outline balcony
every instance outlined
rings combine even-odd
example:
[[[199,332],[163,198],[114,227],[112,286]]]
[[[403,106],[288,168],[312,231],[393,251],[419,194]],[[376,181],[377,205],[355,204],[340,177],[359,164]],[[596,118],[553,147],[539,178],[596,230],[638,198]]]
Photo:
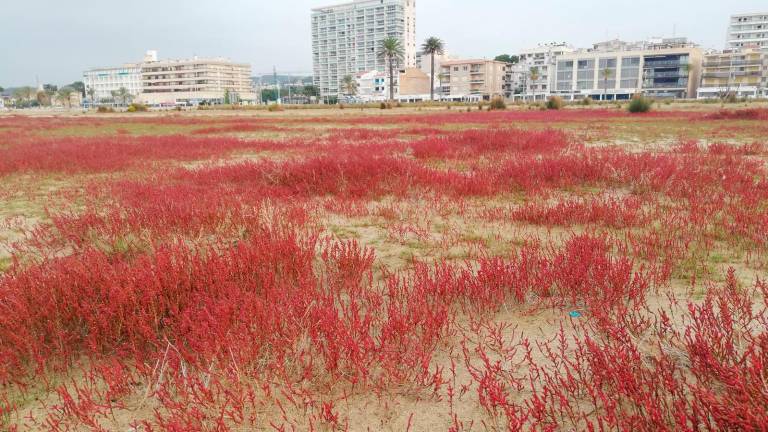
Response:
[[[643,89],[687,89],[688,85],[687,79],[686,81],[668,82],[663,82],[659,83],[653,82],[643,82]]]
[[[645,77],[650,79],[657,78],[687,78],[688,74],[683,71],[670,71],[668,72],[649,72],[645,74]]]
[[[661,68],[678,68],[683,67],[687,65],[687,63],[682,62],[679,60],[664,60],[658,61],[650,60],[646,60],[644,64],[644,69]]]

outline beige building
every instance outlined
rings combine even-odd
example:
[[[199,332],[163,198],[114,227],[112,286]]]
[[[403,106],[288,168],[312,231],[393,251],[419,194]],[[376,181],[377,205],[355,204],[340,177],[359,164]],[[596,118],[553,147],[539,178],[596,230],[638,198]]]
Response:
[[[185,60],[166,60],[146,62],[141,64],[141,76],[142,90],[137,100],[148,105],[165,105],[211,103],[223,103],[228,92],[231,104],[241,101],[252,102],[258,99],[252,85],[250,65],[232,62],[221,58],[206,59],[200,58],[194,58]]]
[[[405,102],[414,102],[428,100],[430,95],[429,76],[425,73],[417,68],[407,68],[398,72],[393,82],[395,100]],[[349,102],[381,102],[389,100],[389,79],[388,74],[374,70],[356,74],[357,90],[355,96],[345,96],[345,100]]]
[[[639,93],[658,98],[696,98],[700,79],[703,54],[699,48],[681,39],[664,39],[647,43],[598,45],[590,50],[564,54],[557,58],[555,84],[552,94],[561,96],[569,100],[587,98],[613,100],[626,100]]]
[[[426,95],[428,99],[430,92],[430,76],[418,68],[408,68],[404,71],[400,73],[399,82],[399,96],[421,96]]]
[[[496,96],[505,96],[505,85],[507,64],[499,61],[480,59],[474,60],[453,60],[442,62],[440,76],[442,85],[440,93],[443,100],[459,100],[468,101],[489,100]]]
[[[701,85],[697,92],[700,99],[723,98],[731,94],[737,97],[761,97],[765,95],[768,87],[768,52],[756,49],[728,50],[723,52],[707,54],[704,58]]]

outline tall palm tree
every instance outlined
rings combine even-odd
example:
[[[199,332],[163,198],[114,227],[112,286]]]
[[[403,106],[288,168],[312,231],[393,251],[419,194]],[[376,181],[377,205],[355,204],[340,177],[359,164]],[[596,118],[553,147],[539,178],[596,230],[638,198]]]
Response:
[[[71,109],[71,95],[75,93],[75,89],[69,86],[65,86],[58,90],[57,97],[61,103]]]
[[[358,83],[352,75],[345,75],[342,80],[342,88],[345,94],[349,96],[353,96],[357,94],[358,87]]]
[[[130,93],[125,87],[121,87],[117,92],[117,96],[120,98],[122,105],[123,105],[127,106],[130,102],[128,101],[133,97]]]
[[[434,92],[435,70],[435,55],[442,55],[445,49],[444,42],[440,39],[436,37],[431,37],[426,40],[422,46],[422,52],[426,54],[430,54],[431,58],[431,71],[430,100],[434,101]]]
[[[96,92],[95,88],[91,86],[91,87],[88,88],[86,92],[88,95],[90,100],[90,104],[92,107],[95,103],[95,96]]]
[[[390,101],[394,101],[394,73],[395,65],[400,63],[404,57],[404,50],[400,40],[394,37],[387,37],[381,41],[377,55],[380,59],[384,59],[387,61],[389,72],[389,85]]]
[[[613,73],[613,70],[607,67],[604,68],[600,70],[600,75],[603,80],[603,100],[604,102],[607,98],[607,84],[608,80],[612,77]]]
[[[529,73],[531,80],[531,87],[533,91],[533,99],[535,103],[536,97],[536,91],[535,82],[539,80],[540,76],[539,68],[535,66],[534,66],[530,68]]]

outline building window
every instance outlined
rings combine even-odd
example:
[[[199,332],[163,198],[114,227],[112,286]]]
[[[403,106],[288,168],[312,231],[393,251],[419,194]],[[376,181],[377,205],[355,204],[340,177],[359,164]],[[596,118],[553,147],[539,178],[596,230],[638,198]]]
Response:
[[[598,80],[599,78],[598,88],[603,89],[608,89],[615,88],[616,84],[617,68],[617,62],[616,58],[601,58],[599,62]]]
[[[557,82],[556,86],[557,90],[562,91],[568,91],[572,90],[573,70],[573,61],[557,61]]]
[[[594,78],[595,62],[593,58],[588,60],[579,60],[577,63],[577,89],[582,90],[592,89],[594,86]]]
[[[640,57],[628,57],[622,59],[621,70],[621,76],[620,87],[624,89],[634,89],[640,86],[638,85],[640,74]]]

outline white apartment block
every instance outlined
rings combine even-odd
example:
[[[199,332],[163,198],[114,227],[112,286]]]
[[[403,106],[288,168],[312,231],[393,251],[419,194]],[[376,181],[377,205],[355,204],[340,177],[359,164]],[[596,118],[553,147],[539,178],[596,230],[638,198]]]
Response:
[[[230,102],[245,101],[252,102],[258,99],[252,85],[251,74],[251,66],[247,64],[235,63],[222,58],[196,58],[181,60],[164,60],[143,63],[141,67],[142,92],[138,99],[145,104],[154,105],[197,104],[204,102],[223,103],[227,92],[230,96]]]
[[[739,14],[730,16],[727,38],[726,49],[753,48],[768,49],[768,11],[761,13]]]
[[[88,70],[83,73],[83,80],[86,90],[86,95],[90,100],[91,88],[94,93],[93,96],[96,101],[113,98],[112,93],[124,88],[133,96],[137,96],[142,91],[141,72],[141,66],[138,62],[134,64],[127,64],[117,67],[94,68]]]
[[[142,62],[128,64],[118,67],[96,68],[88,70],[83,74],[87,97],[90,99],[90,89],[96,90],[93,103],[114,102],[113,93],[125,88],[137,102],[153,105],[164,105],[214,103],[224,103],[226,93],[230,92],[230,102],[256,102],[258,97],[253,88],[250,65],[237,63],[222,58],[206,59],[196,58],[185,60],[158,60],[157,51],[147,51]]]
[[[652,97],[665,98],[696,98],[701,73],[702,51],[683,39],[665,39],[631,44],[616,42],[597,44],[593,49],[564,54],[557,58],[555,73],[555,83],[552,94],[561,96],[568,100],[587,98],[599,100],[627,100],[637,93],[642,93]]]
[[[540,45],[534,48],[524,50],[519,53],[519,62],[511,67],[509,81],[514,82],[522,88],[518,89],[520,99],[543,100],[547,98],[554,84],[554,73],[557,57],[575,51],[574,47],[565,43],[549,43]],[[538,75],[532,74],[532,68]]]
[[[416,0],[355,0],[343,4],[312,9],[311,22],[314,84],[320,89],[321,96],[336,96],[341,93],[340,83],[345,76],[373,70],[384,71],[388,69],[384,59],[380,59],[377,54],[381,41],[389,36],[400,39],[404,52],[404,63],[394,69],[416,66],[416,19],[415,12]]]

